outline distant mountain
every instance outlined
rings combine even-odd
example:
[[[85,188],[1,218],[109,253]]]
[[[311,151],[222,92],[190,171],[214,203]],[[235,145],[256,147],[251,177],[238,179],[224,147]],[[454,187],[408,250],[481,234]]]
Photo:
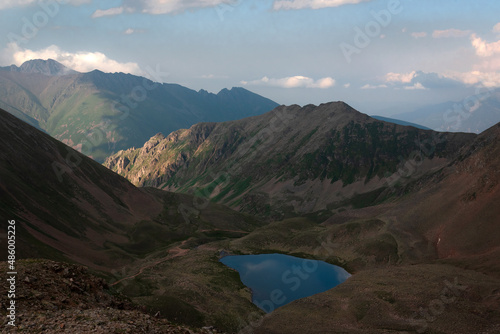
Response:
[[[323,211],[328,214],[342,207],[371,205],[388,197],[396,180],[404,184],[432,170],[441,168],[449,162],[463,144],[474,138],[474,134],[443,134],[376,120],[358,112],[341,101],[317,106],[281,106],[266,114],[237,121],[218,123],[199,123],[187,130],[179,130],[167,136],[160,134],[153,137],[141,148],[122,151],[106,160],[105,165],[140,186],[152,186],[179,192],[189,192],[198,187],[198,195],[210,197],[213,201],[226,204],[242,211],[278,219],[292,215]]]
[[[203,121],[221,121],[234,120],[264,113],[279,105],[274,102],[242,88],[225,89],[217,94],[212,94],[202,90],[197,92],[175,84],[160,84],[138,76],[120,73],[104,73],[97,70],[87,73],[71,71],[55,61],[32,60],[19,67],[12,66],[0,70],[0,105],[13,114],[44,130],[54,137],[100,162],[108,156],[121,150],[140,146],[157,132],[169,133]]]
[[[0,67],[0,70],[7,71],[24,73],[33,74],[41,74],[49,76],[56,76],[72,74],[79,73],[70,69],[56,61],[51,59],[45,60],[37,59],[39,60],[32,60],[24,62],[19,68],[15,65],[4,67]]]
[[[8,109],[11,114],[29,124],[42,131],[44,131],[43,130],[40,126],[39,122],[35,119],[29,116],[15,107],[12,106],[2,101],[0,101],[0,108],[6,110]]]
[[[497,123],[500,122],[500,93],[492,91],[488,92],[485,91],[478,95],[465,98],[464,100],[455,102],[449,102],[423,107],[411,112],[394,115],[393,117],[403,120],[420,124],[438,131],[465,132],[480,133]]]
[[[380,116],[369,116],[377,120],[383,121],[385,122],[392,123],[405,126],[413,126],[413,127],[425,130],[431,130],[430,128],[420,125],[413,123],[400,120],[386,117]]]

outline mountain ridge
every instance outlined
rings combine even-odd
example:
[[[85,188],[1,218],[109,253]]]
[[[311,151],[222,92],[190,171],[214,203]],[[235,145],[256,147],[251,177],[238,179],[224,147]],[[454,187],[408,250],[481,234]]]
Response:
[[[49,76],[58,76],[70,74],[74,74],[79,73],[71,69],[52,59],[43,60],[41,59],[33,59],[25,62],[20,66],[13,65],[4,67],[0,67],[0,70],[6,71],[26,73],[29,74],[41,74]]]
[[[101,162],[112,153],[132,147],[141,145],[157,132],[169,133],[202,121],[221,121],[237,119],[267,112],[275,107],[277,103],[242,88],[224,89],[217,94],[198,92],[176,84],[157,83],[143,77],[122,73],[106,73],[96,70],[87,73],[69,72],[64,74],[53,61],[30,61],[13,70],[0,70],[0,102],[8,111],[18,116],[27,115],[22,118],[37,126],[64,143]],[[44,75],[44,71],[55,75]]]
[[[412,153],[422,151],[421,146],[430,145],[433,151],[422,157],[421,170],[415,171],[414,177],[445,165],[461,146],[475,135],[469,134],[444,134],[378,121],[355,110],[343,102],[334,102],[313,106],[281,106],[263,115],[230,122],[216,123],[199,123],[189,129],[179,130],[167,136],[155,136],[141,148],[122,151],[108,158],[104,165],[129,179],[133,183],[140,186],[152,186],[173,191],[185,192],[197,187],[199,192],[217,202],[252,212],[268,205],[281,207],[277,211],[303,213],[322,210],[331,211],[335,206],[342,207],[343,199],[364,194],[376,202],[387,195],[389,180],[397,178],[407,183],[406,177],[399,177],[401,166]],[[293,200],[294,196],[302,199],[298,202]],[[250,208],[260,202],[259,208]]]

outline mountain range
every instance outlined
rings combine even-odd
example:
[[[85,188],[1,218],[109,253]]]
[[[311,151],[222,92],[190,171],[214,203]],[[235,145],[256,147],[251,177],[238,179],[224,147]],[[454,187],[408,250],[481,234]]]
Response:
[[[145,312],[195,327],[212,326],[224,332],[287,333],[323,333],[327,332],[375,334],[388,332],[491,333],[500,332],[500,244],[499,206],[500,186],[500,123],[480,134],[443,133],[374,120],[339,101],[316,106],[280,106],[265,114],[236,121],[197,124],[188,129],[151,137],[142,148],[125,150],[108,159],[106,164],[128,177],[131,181],[0,109],[0,214],[16,223],[17,258],[39,258],[83,264],[106,281],[111,293],[122,293]],[[334,289],[292,302],[263,317],[263,312],[251,303],[251,291],[242,284],[238,274],[218,261],[224,254],[254,254],[281,253],[338,264],[353,274],[348,280]],[[17,262],[24,284],[38,287],[31,291],[41,312],[54,313],[54,306],[83,311],[92,300],[103,305],[102,283],[74,266],[29,260]],[[55,291],[74,291],[80,304],[46,299],[38,279]],[[81,326],[88,320],[97,318],[95,312],[72,320]],[[124,315],[108,309],[110,319],[123,319]],[[1,244],[6,244],[6,224],[2,224]],[[133,313],[144,324],[147,316]],[[49,276],[53,283],[45,283],[43,275]]]
[[[496,123],[500,122],[500,91],[483,89],[482,91],[478,91],[476,95],[466,97],[461,101],[451,101],[443,103],[425,106],[411,112],[395,114],[393,117],[402,120],[419,124],[437,131],[469,132],[476,133],[481,133]]]
[[[159,132],[168,133],[204,121],[228,121],[261,114],[271,110],[279,104],[242,88],[223,89],[216,95],[203,90],[198,92],[175,84],[160,84],[142,77],[121,73],[104,73],[97,70],[87,73],[78,73],[53,60],[31,60],[18,67],[14,65],[0,68],[0,106],[28,123],[45,131],[54,137],[100,162],[111,154],[123,149],[140,146],[152,136]]]
[[[245,212],[275,219],[316,212],[328,214],[347,207],[371,205],[384,200],[396,192],[395,186],[409,183],[425,174],[443,167],[451,161],[460,147],[474,138],[474,134],[438,133],[376,120],[355,110],[341,101],[314,106],[281,106],[264,115],[224,123],[199,123],[187,130],[178,130],[165,137],[161,133],[153,137],[142,147],[119,152],[106,160],[105,165],[138,186],[150,186],[177,192],[191,192],[196,189],[196,194]]]

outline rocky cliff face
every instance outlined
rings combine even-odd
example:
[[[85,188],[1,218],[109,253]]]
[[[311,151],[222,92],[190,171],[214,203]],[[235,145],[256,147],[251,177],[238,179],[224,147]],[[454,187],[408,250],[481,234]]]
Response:
[[[199,195],[251,213],[265,214],[266,207],[272,206],[281,218],[290,213],[304,213],[334,209],[344,206],[345,200],[365,194],[364,198],[358,198],[359,205],[367,205],[381,200],[389,195],[385,190],[397,184],[405,184],[430,171],[443,167],[453,158],[460,147],[475,137],[471,134],[439,133],[378,121],[358,112],[340,101],[317,106],[282,106],[264,115],[237,121],[221,123],[200,123],[187,130],[179,130],[164,138],[158,135],[147,142],[143,148],[122,151],[106,160],[105,165],[139,186],[150,186],[184,192],[197,188]]]

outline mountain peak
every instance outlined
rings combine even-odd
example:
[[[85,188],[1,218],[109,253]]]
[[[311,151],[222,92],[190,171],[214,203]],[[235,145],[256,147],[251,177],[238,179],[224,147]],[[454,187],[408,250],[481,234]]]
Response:
[[[49,76],[58,76],[70,74],[77,73],[77,72],[52,59],[45,60],[39,59],[35,59],[24,62],[20,67],[14,65],[9,67],[10,71],[25,73],[29,73],[31,74],[36,73],[43,74]]]
[[[231,89],[225,88],[221,89],[217,95],[227,95],[231,94],[233,95],[237,93],[242,93],[246,94],[251,93],[251,92],[244,88],[240,87],[232,87]]]

